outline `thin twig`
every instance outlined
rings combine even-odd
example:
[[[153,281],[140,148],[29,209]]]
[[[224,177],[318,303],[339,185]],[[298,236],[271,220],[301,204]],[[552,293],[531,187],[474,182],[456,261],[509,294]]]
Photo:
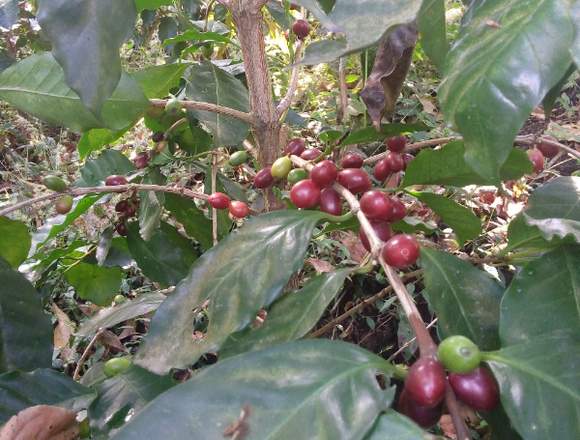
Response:
[[[99,329],[90,341],[80,358],[77,364],[73,374],[73,380],[77,381],[80,377],[80,372],[82,367],[86,361],[90,354],[90,351],[97,341],[98,337],[106,330],[103,328],[99,328]]]
[[[243,121],[249,124],[254,124],[255,120],[252,114],[231,108],[215,104],[210,103],[186,100],[180,101],[183,108],[192,109],[217,113],[232,117]],[[164,108],[168,100],[158,99],[153,99],[149,102],[156,107]]]
[[[295,52],[294,63],[292,69],[291,76],[288,89],[286,94],[284,98],[279,103],[276,110],[278,119],[282,117],[282,116],[290,106],[295,95],[297,89],[300,69],[300,64],[298,64],[301,57],[304,45],[303,41],[299,41]]]
[[[409,346],[414,342],[416,341],[416,337],[414,337],[402,345],[399,349],[388,358],[387,361],[391,361],[394,359]],[[438,322],[438,318],[434,318],[426,327],[426,329],[429,329]]]
[[[426,147],[435,146],[451,142],[455,140],[461,139],[461,137],[455,137],[448,137],[432,139],[411,144],[406,147],[406,151],[411,151],[421,149]],[[366,164],[372,164],[384,158],[388,154],[388,150],[384,152],[367,158],[364,162]]]

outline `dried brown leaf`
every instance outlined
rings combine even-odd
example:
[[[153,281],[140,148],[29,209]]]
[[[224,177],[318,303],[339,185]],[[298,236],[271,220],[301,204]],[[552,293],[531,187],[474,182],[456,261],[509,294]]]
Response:
[[[331,272],[334,270],[334,266],[328,262],[327,261],[314,258],[310,258],[306,260],[315,270],[318,274]]]
[[[79,438],[79,426],[76,420],[76,413],[59,407],[40,405],[25,409],[14,416],[6,423],[0,432],[0,440],[72,440]]]
[[[57,324],[54,330],[53,337],[53,341],[55,348],[61,350],[68,346],[71,335],[75,332],[75,326],[66,313],[59,308],[56,304],[52,303],[51,307],[54,314],[57,320]]]

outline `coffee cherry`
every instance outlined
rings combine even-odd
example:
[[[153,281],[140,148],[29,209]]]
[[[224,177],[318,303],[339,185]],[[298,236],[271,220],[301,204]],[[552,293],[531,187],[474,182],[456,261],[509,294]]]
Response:
[[[384,159],[386,161],[391,172],[397,172],[402,171],[405,167],[405,163],[402,156],[398,153],[392,152],[388,152]]]
[[[462,401],[474,409],[480,411],[491,411],[496,407],[499,401],[499,390],[494,378],[488,370],[482,367],[478,367],[470,373],[462,374],[451,373],[448,378],[450,384],[457,397]]]
[[[341,166],[343,169],[352,168],[359,168],[363,167],[364,157],[357,153],[348,153],[342,158],[341,162]]]
[[[43,183],[46,188],[56,192],[62,192],[66,191],[67,187],[67,184],[60,177],[52,175],[48,175],[43,179]]]
[[[55,209],[57,213],[63,215],[69,213],[72,208],[73,203],[73,199],[72,196],[68,195],[63,195],[56,200],[55,205]]]
[[[125,221],[121,221],[116,225],[115,229],[116,231],[119,235],[124,237],[128,235],[128,229],[126,224]]]
[[[422,427],[426,429],[436,424],[440,420],[442,413],[441,404],[434,407],[429,407],[421,406],[410,398],[406,388],[404,388],[399,398],[397,410],[408,417]]]
[[[103,371],[107,377],[112,377],[121,374],[129,369],[131,365],[130,357],[126,356],[124,357],[114,358],[109,360],[105,363],[103,367]]]
[[[387,241],[381,252],[384,260],[388,265],[400,269],[405,268],[415,263],[419,256],[420,252],[419,244],[414,236],[407,234],[398,234]]]
[[[230,199],[226,194],[219,192],[217,192],[212,194],[208,197],[208,201],[209,205],[216,209],[226,209],[229,207],[230,203]]]
[[[304,152],[306,148],[306,144],[303,138],[295,138],[291,140],[290,140],[287,145],[285,149],[285,154],[290,155],[294,155],[299,156]]]
[[[146,152],[142,152],[138,154],[137,155],[133,161],[134,164],[137,169],[143,169],[147,167],[149,163],[150,159],[149,154]]]
[[[115,206],[115,210],[117,213],[124,214],[130,209],[130,205],[128,201],[126,200],[121,200],[123,201],[119,201]]]
[[[406,208],[405,206],[400,200],[396,199],[391,199],[392,203],[392,215],[391,220],[392,222],[396,222],[404,219],[406,215]]]
[[[285,179],[288,174],[292,168],[292,163],[291,159],[287,156],[283,156],[274,162],[271,167],[271,173],[274,178],[279,179]]]
[[[372,190],[364,193],[360,200],[360,207],[363,213],[370,219],[389,221],[392,217],[393,213],[392,207],[393,205],[391,199],[384,193],[376,190]]]
[[[532,162],[534,169],[535,172],[538,173],[542,172],[544,168],[544,157],[541,151],[537,149],[532,149],[527,151],[528,156],[530,161]]]
[[[167,102],[165,106],[165,112],[169,115],[176,115],[181,111],[182,105],[179,99],[175,98],[170,98]]]
[[[481,354],[479,348],[469,339],[460,335],[445,338],[439,345],[437,354],[439,359],[448,371],[455,373],[467,373],[478,367],[481,361]]]
[[[293,24],[292,29],[293,33],[300,39],[303,40],[309,35],[310,31],[310,26],[309,24],[306,20],[300,19]]]
[[[407,141],[406,137],[402,136],[396,136],[394,137],[388,138],[386,141],[386,145],[389,150],[393,152],[401,153],[405,148]]]
[[[328,160],[324,160],[314,166],[310,172],[310,178],[318,187],[323,188],[331,185],[335,182],[338,175],[338,171],[336,166],[333,161]]]
[[[415,159],[415,156],[412,155],[408,153],[404,153],[402,157],[403,157],[404,165],[404,169],[406,169],[410,163],[411,162]]]
[[[405,383],[405,389],[407,390],[409,397],[419,405],[424,407],[433,408],[441,402],[445,394],[446,380],[445,372],[440,362],[430,357],[420,357],[410,368]]]
[[[381,159],[381,160],[377,162],[374,168],[374,177],[381,182],[385,181],[389,176],[392,172],[389,162],[385,159]]]
[[[253,182],[255,187],[260,189],[264,189],[269,187],[273,185],[274,179],[271,173],[271,167],[266,167],[259,171],[254,178]]]
[[[292,187],[290,194],[291,201],[296,207],[304,209],[313,208],[317,206],[320,200],[320,189],[311,179],[307,179],[299,182]]]
[[[313,160],[317,159],[322,153],[321,151],[315,148],[311,148],[304,151],[300,156],[302,159],[310,161]]]
[[[556,156],[559,152],[559,148],[555,145],[550,143],[546,143],[545,141],[540,141],[537,146],[537,147],[542,153],[545,157],[552,158]]]
[[[153,142],[158,143],[163,141],[165,137],[163,132],[157,132],[153,134],[151,138]]]
[[[339,216],[342,214],[342,203],[340,195],[332,188],[324,188],[320,194],[320,207],[321,211],[325,212],[332,215]]]
[[[384,242],[388,241],[392,235],[392,231],[390,225],[387,221],[370,221],[375,233],[380,240]],[[369,252],[371,252],[371,248],[370,243],[366,234],[362,227],[359,231],[359,237],[364,248]]]
[[[250,211],[248,206],[246,203],[239,201],[231,201],[230,205],[229,206],[229,211],[231,215],[235,218],[241,219],[246,217],[249,215]]]
[[[348,168],[339,172],[338,177],[338,183],[345,187],[350,191],[355,194],[362,193],[369,190],[371,187],[371,181],[368,175],[364,170],[357,168]]]
[[[304,180],[308,178],[308,173],[306,170],[299,168],[290,171],[287,177],[287,181],[292,185],[302,180]]]
[[[482,203],[492,205],[495,201],[495,197],[496,199],[494,192],[488,191],[484,191],[480,193],[479,198]]]
[[[246,162],[249,158],[248,152],[244,151],[237,151],[231,155],[229,160],[228,162],[231,166],[236,167],[240,166]]]
[[[114,297],[113,302],[116,304],[121,304],[126,302],[127,300],[128,299],[124,296],[119,294]]]
[[[116,186],[125,185],[129,182],[127,180],[124,176],[116,175],[111,175],[106,178],[105,183],[106,186]]]

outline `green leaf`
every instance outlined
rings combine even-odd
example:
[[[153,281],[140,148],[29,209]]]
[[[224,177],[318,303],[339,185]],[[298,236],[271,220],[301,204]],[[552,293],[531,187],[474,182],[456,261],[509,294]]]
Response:
[[[408,124],[396,123],[389,124],[382,124],[379,132],[371,126],[352,132],[341,142],[341,146],[382,141],[383,141],[389,137],[403,133],[407,133],[425,130],[427,127],[421,123]]]
[[[407,167],[402,185],[404,187],[415,185],[428,185],[435,184],[461,187],[474,184],[482,185],[494,183],[478,175],[465,161],[465,149],[462,141],[454,141],[437,150],[423,149]],[[505,163],[502,167],[500,173],[501,180],[514,180],[532,172],[532,165],[524,151],[512,149]]]
[[[580,311],[577,306],[580,302],[580,248],[576,246],[568,246],[553,251],[527,264],[516,276],[507,290],[501,303],[500,335],[503,345],[509,345],[530,342],[540,335],[569,330],[580,333]]]
[[[170,5],[175,2],[172,0],[135,0],[136,7],[138,12],[145,10],[153,10],[165,5]]]
[[[231,41],[229,38],[216,32],[202,32],[194,28],[190,28],[183,33],[171,38],[167,39],[162,43],[165,45],[169,45],[181,42],[199,41],[203,42],[207,42],[230,43]]]
[[[580,242],[580,177],[567,176],[555,179],[535,190],[529,199],[528,206],[524,213],[525,220],[528,225],[538,227],[546,239],[550,240],[555,237],[563,238],[572,237],[576,242]]]
[[[421,35],[421,45],[427,55],[433,62],[439,71],[443,71],[444,63],[449,47],[446,31],[445,0],[425,0],[422,4],[417,19],[419,31]]]
[[[556,100],[561,96],[562,90],[569,78],[577,69],[573,62],[572,62],[563,77],[551,88],[543,99],[542,105],[546,118],[550,118],[553,109],[556,103]]]
[[[92,302],[97,305],[104,306],[110,305],[113,299],[120,289],[123,276],[123,271],[119,268],[108,268],[82,262],[76,264],[65,272],[65,278],[75,289],[79,297]]]
[[[442,338],[458,334],[466,336],[472,340],[482,349],[494,349],[499,347],[498,327],[500,302],[504,290],[486,273],[450,254],[423,247],[421,251],[421,264],[425,271],[425,289],[424,293],[432,309],[438,316],[438,329]]]
[[[11,269],[7,263],[0,259],[0,372],[14,369],[31,370],[37,368],[51,366],[52,352],[52,327],[49,317],[44,314],[40,298],[33,286],[18,272]]]
[[[81,98],[84,105],[98,116],[105,101],[110,98],[120,81],[122,72],[119,50],[120,46],[133,31],[137,13],[133,0],[78,0],[73,2],[67,0],[40,1],[37,18],[45,36],[51,41],[54,57],[64,69],[66,76],[66,82]]]
[[[157,311],[152,320],[150,330],[136,357],[136,362],[154,372],[162,374],[167,372],[173,367],[183,367],[193,363],[206,352],[217,350],[232,333],[242,330],[252,322],[260,308],[268,306],[279,297],[291,275],[303,265],[304,256],[314,227],[323,217],[323,213],[314,211],[279,211],[252,218],[239,230],[229,235],[217,245],[202,255],[193,266],[187,278],[182,281]],[[209,319],[208,331],[202,342],[195,342],[191,336],[192,310],[207,300],[211,300],[207,312]]]
[[[0,424],[5,423],[10,417],[31,406],[42,405],[58,406],[78,410],[84,408],[94,396],[91,390],[77,383],[67,376],[54,370],[48,369],[40,369],[30,372],[13,371],[0,375]]]
[[[225,343],[220,352],[220,359],[245,352],[263,349],[274,345],[299,339],[308,333],[316,324],[324,313],[327,307],[340,291],[344,283],[345,278],[352,272],[348,269],[343,269],[314,277],[297,292],[288,293],[274,303],[268,313],[264,324],[256,329],[249,328],[230,336]]]
[[[97,186],[102,185],[108,176],[113,175],[125,175],[131,172],[135,171],[135,167],[128,158],[118,151],[110,149],[104,151],[94,160],[87,161],[85,165],[80,169],[81,179],[75,186]]]
[[[437,214],[441,217],[443,221],[453,229],[461,245],[481,235],[481,220],[469,209],[446,197],[432,193],[423,192],[421,193],[413,193],[413,195],[426,204]]]
[[[194,201],[174,194],[165,194],[165,207],[175,218],[178,222],[182,224],[188,236],[198,241],[205,250],[209,249],[213,246],[212,231],[212,223],[196,205]]]
[[[180,81],[185,71],[189,65],[186,62],[181,64],[168,64],[150,67],[131,73],[131,76],[138,82],[148,99],[158,98],[163,98],[169,95],[170,91],[174,88],[179,86]]]
[[[144,241],[140,236],[138,224],[134,223],[129,224],[129,234],[127,238],[130,252],[139,267],[148,278],[159,283],[164,286],[173,286],[183,279],[188,273],[197,256],[192,243],[178,232],[174,227],[164,222],[160,222],[160,228],[156,230],[148,241]]]
[[[578,376],[578,359],[580,355],[580,344],[577,334],[567,334],[559,333],[539,336],[525,343],[510,346],[499,351],[486,354],[486,358],[498,382],[501,392],[501,401],[514,427],[525,440],[574,439],[580,437],[580,427],[578,410],[580,403]]]
[[[580,32],[579,28],[578,23],[580,23],[580,5],[577,1],[572,3],[571,8],[571,15],[573,20],[576,25],[576,36],[574,41],[570,49],[570,52],[575,63],[576,67],[580,68]]]
[[[283,344],[270,349],[245,354],[222,361],[205,369],[188,381],[162,394],[126,425],[113,439],[120,440],[147,438],[180,439],[196,438],[210,440],[223,439],[225,430],[239,419],[242,409],[248,414],[245,421],[249,429],[243,439],[361,439],[382,410],[386,409],[387,396],[377,382],[375,375],[380,370],[389,376],[393,368],[383,359],[354,345],[326,340],[311,340]]]
[[[148,242],[160,226],[160,220],[163,209],[165,194],[161,192],[147,191],[139,191],[139,198],[140,202],[139,211],[139,232],[142,238]],[[147,173],[141,181],[145,184],[165,185],[166,179],[160,172],[157,167]]]
[[[523,212],[512,220],[508,227],[508,245],[505,250],[509,252],[518,250],[522,250],[540,253],[547,250],[557,247],[564,243],[574,243],[574,240],[569,237],[564,240],[555,237],[549,241],[544,238],[539,228],[526,224]]]
[[[574,26],[568,10],[560,0],[491,0],[471,6],[469,19],[465,20],[458,39],[448,54],[446,62],[445,77],[439,90],[439,97],[445,117],[464,137],[466,148],[466,160],[478,174],[490,180],[498,181],[500,168],[507,158],[512,147],[515,137],[532,110],[537,106],[552,87],[561,79],[569,65],[570,59],[569,49],[574,39]]]
[[[50,53],[41,53],[27,58],[13,65],[0,73],[0,97],[17,108],[53,125],[65,126],[75,131],[81,132],[94,128],[108,128],[112,130],[122,130],[135,121],[144,113],[149,103],[136,82],[128,74],[123,74],[116,89],[110,98],[105,101],[99,119],[82,105],[81,101],[77,94],[65,84],[63,70],[54,59]]]
[[[0,217],[0,237],[3,237],[0,241],[0,257],[7,261],[13,268],[17,268],[27,257],[31,246],[31,240],[28,228],[23,222],[12,220],[6,217]]]
[[[426,440],[425,432],[411,420],[401,414],[392,410],[389,410],[378,418],[370,432],[364,437],[364,440],[385,440],[389,439],[396,440]]]
[[[111,434],[110,431],[123,425],[128,413],[133,417],[137,414],[151,401],[159,395],[175,385],[171,377],[164,377],[158,376],[133,365],[128,371],[104,381],[97,386],[98,397],[94,400],[89,408],[88,413],[92,429],[101,434]]]
[[[220,105],[243,111],[249,111],[249,104],[248,91],[240,80],[210,62],[206,62],[191,67],[187,79],[186,96],[191,99]],[[190,110],[200,122],[207,127],[214,137],[214,143],[215,147],[233,145],[237,145],[245,139],[248,133],[248,125],[242,121],[216,113],[196,110]]]
[[[84,132],[77,145],[77,149],[81,160],[85,159],[93,152],[98,151],[107,145],[111,144],[120,138],[127,130],[114,131],[104,128],[100,129],[92,129]]]

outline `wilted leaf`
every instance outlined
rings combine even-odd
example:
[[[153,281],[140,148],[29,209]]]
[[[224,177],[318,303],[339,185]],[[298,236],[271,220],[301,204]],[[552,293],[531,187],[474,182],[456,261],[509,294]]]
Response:
[[[76,413],[62,408],[44,405],[40,405],[25,409],[9,420],[4,426],[0,432],[0,440],[65,440],[69,440],[77,438],[79,434],[79,427],[76,421]]]

